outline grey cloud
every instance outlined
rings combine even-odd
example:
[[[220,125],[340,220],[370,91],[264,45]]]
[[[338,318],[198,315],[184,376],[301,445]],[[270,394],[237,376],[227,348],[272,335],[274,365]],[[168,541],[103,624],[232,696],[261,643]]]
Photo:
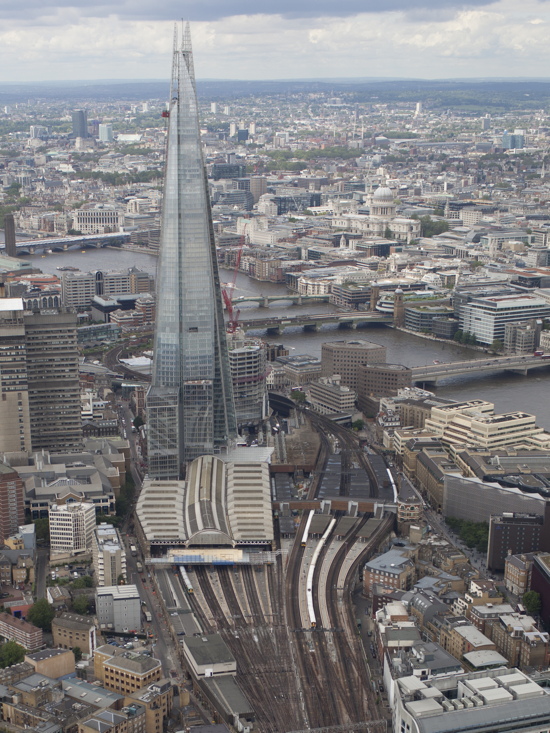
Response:
[[[172,20],[180,18],[192,21],[215,21],[235,15],[276,14],[290,19],[324,17],[349,17],[357,14],[390,11],[403,11],[409,13],[414,10],[434,12],[433,20],[437,20],[442,10],[456,11],[468,7],[478,7],[492,4],[493,0],[470,0],[464,3],[453,0],[351,0],[339,3],[332,0],[282,0],[264,7],[255,0],[236,0],[232,2],[225,0],[166,0],[160,3],[152,0],[100,0],[93,2],[86,0],[59,0],[54,3],[47,0],[26,0],[22,3],[15,0],[3,0],[1,14],[4,19],[19,19],[23,21],[34,21],[53,15],[58,17],[65,11],[77,11],[77,15],[91,17],[104,17],[108,15],[115,15],[132,20]]]

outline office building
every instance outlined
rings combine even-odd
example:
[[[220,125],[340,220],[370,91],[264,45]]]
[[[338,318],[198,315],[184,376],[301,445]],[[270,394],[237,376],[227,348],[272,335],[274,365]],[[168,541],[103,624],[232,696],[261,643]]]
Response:
[[[100,142],[109,143],[114,141],[114,136],[112,124],[99,124],[99,130],[98,130]]]
[[[534,552],[541,549],[541,541],[544,528],[544,518],[539,515],[524,514],[507,512],[497,515],[492,515],[489,524],[489,533],[487,555],[487,566],[489,570],[502,572],[505,567],[505,562],[508,555],[517,555]]]
[[[502,137],[502,147],[507,150],[518,149],[523,149],[525,145],[525,131],[521,129],[515,129],[513,133],[505,131]]]
[[[469,302],[462,305],[460,309],[460,329],[475,336],[478,343],[491,345],[496,339],[505,344],[506,323],[521,322],[532,319],[544,319],[550,317],[550,304],[540,297],[528,294],[513,294],[490,297],[475,297]]]
[[[0,451],[5,452],[37,450],[73,450],[81,447],[82,435],[80,411],[78,356],[76,336],[76,314],[56,309],[36,313],[24,310],[23,300],[19,298],[0,298],[0,365],[3,420],[0,426]]]
[[[18,473],[12,468],[4,463],[0,463],[0,546],[2,546],[7,538],[17,534],[20,526],[24,525],[25,515],[25,508],[24,485]]]
[[[149,475],[157,479],[177,479],[181,473],[183,464],[201,455],[220,452],[236,437],[236,421],[213,229],[200,137],[197,102],[189,28],[187,26],[180,47],[175,49],[168,128],[164,191],[158,270],[157,304],[152,381],[147,400]]]
[[[322,344],[321,361],[321,376],[330,377],[335,374],[340,375],[342,384],[356,390],[358,386],[358,367],[363,364],[377,364],[386,362],[386,347],[370,342],[362,340],[354,340],[352,341],[337,341]]]
[[[92,555],[96,581],[98,586],[110,586],[117,585],[121,580],[126,581],[127,577],[126,566],[126,553],[118,530],[110,524],[102,523],[94,529],[92,537]]]
[[[133,267],[127,270],[107,272],[96,270],[88,273],[80,272],[64,272],[62,279],[62,299],[65,306],[78,309],[90,308],[94,297],[99,296],[109,298],[127,294],[147,294],[154,291],[154,278],[148,273]],[[121,305],[114,304],[113,310]],[[102,314],[97,314],[100,318]]]
[[[16,298],[2,298],[0,302],[0,363],[2,418],[0,422],[0,452],[26,451],[31,449],[31,436],[25,336],[25,324],[23,300]]]
[[[355,407],[356,393],[347,386],[341,384],[341,379],[339,375],[335,375],[332,377],[322,377],[318,382],[312,382],[309,386],[309,400],[314,410],[322,414],[351,413],[355,411]]]
[[[76,110],[71,114],[72,120],[72,138],[88,138],[87,115],[87,110]]]
[[[505,558],[504,579],[504,583],[507,590],[515,596],[522,597],[530,588],[534,553],[528,553],[519,555],[509,555]]]
[[[31,437],[32,449],[54,451],[79,450],[82,446],[82,433],[80,409],[79,358],[77,347],[77,318],[75,313],[60,309],[33,313],[25,312],[25,336]]]
[[[90,503],[71,503],[64,505],[53,504],[49,510],[50,545],[52,555],[60,554],[67,555],[73,555],[91,550],[93,532],[96,525],[96,514],[94,505]]]
[[[239,426],[258,423],[266,417],[268,409],[266,380],[267,374],[267,362],[265,345],[259,340],[247,339],[240,332],[228,336],[228,345],[229,363],[234,395],[236,419]]]
[[[108,204],[96,204],[92,206],[86,206],[75,211],[73,223],[73,228],[83,234],[100,234],[119,231],[124,223],[124,211]]]
[[[548,730],[550,715],[550,695],[527,675],[518,670],[500,667],[479,672],[459,673],[428,681],[413,675],[397,679],[392,693],[393,711],[393,733],[448,733],[452,731],[467,731],[471,733],[501,733],[506,730],[516,733],[544,733]]]
[[[12,213],[6,213],[4,216],[5,254],[9,257],[17,257],[16,237],[14,217]]]
[[[119,632],[141,629],[141,604],[139,592],[135,585],[115,585],[96,588],[96,614],[101,628],[107,628]]]
[[[396,396],[400,390],[411,386],[412,382],[412,372],[410,368],[397,364],[370,364],[360,365],[357,370],[357,390],[359,406],[363,411],[368,412],[368,406],[365,401],[368,396]]]

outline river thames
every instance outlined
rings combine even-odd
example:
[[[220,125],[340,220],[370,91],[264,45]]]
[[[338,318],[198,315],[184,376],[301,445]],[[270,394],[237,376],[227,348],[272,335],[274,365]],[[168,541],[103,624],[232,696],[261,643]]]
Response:
[[[355,331],[339,330],[334,326],[324,326],[316,333],[305,332],[298,328],[287,329],[281,336],[265,338],[269,342],[282,343],[291,350],[291,354],[308,354],[320,357],[322,343],[335,340],[363,339],[387,346],[387,361],[412,367],[430,364],[435,360],[446,362],[483,358],[483,354],[451,343],[436,342],[384,327],[373,327]],[[480,397],[493,402],[497,412],[520,410],[537,415],[539,425],[550,430],[550,411],[547,406],[550,383],[550,366],[547,372],[532,372],[530,376],[497,373],[480,377],[455,377],[447,380],[433,390],[439,395],[460,401]],[[57,267],[73,266],[85,271],[96,269],[117,270],[134,266],[155,274],[157,258],[150,255],[115,249],[99,249],[82,252],[78,250],[25,257],[44,272],[61,275]],[[327,304],[319,304],[297,307],[283,301],[272,305],[267,309],[245,304],[241,306],[241,319],[287,316],[300,312],[308,314],[334,312],[334,307]],[[286,292],[283,285],[255,281],[240,273],[237,277],[235,295],[279,295]],[[232,280],[232,272],[223,269],[220,273],[222,283]]]

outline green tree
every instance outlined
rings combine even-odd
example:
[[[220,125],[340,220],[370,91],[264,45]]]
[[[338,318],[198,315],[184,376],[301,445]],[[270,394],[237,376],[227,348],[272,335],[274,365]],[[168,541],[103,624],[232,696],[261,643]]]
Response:
[[[499,352],[503,350],[504,346],[503,342],[499,339],[497,338],[492,342],[491,347],[494,351],[499,351]]]
[[[75,662],[77,662],[81,661],[82,657],[82,651],[80,647],[76,646],[72,648],[75,658]]]
[[[384,238],[387,239],[392,239],[393,237],[393,235],[391,230],[389,226],[388,225],[385,229],[384,234]]]
[[[540,594],[531,590],[526,592],[523,596],[522,601],[524,606],[528,613],[532,615],[536,615],[540,613],[541,607],[541,599]]]
[[[49,520],[47,517],[34,520],[36,536],[37,540],[45,541],[49,542]]]
[[[420,216],[421,228],[421,236],[429,238],[445,232],[449,230],[449,224],[445,221],[435,221],[428,215]]]
[[[355,430],[359,431],[363,429],[364,427],[364,422],[362,419],[358,419],[352,422],[352,429]]]
[[[0,668],[8,667],[23,661],[26,651],[22,646],[13,641],[8,641],[0,646]]]
[[[305,402],[307,397],[305,392],[299,391],[300,390],[295,390],[291,392],[291,399],[300,404],[304,403]]]
[[[83,575],[73,581],[72,585],[73,589],[81,589],[93,587],[93,580],[91,576],[87,575]]]
[[[89,610],[89,598],[85,595],[77,595],[72,602],[72,606],[75,613],[82,615],[88,614]]]
[[[458,329],[455,333],[453,337],[454,340],[460,343],[462,343],[464,334],[463,335],[463,331],[460,329]]]
[[[51,622],[55,616],[55,612],[53,608],[46,599],[38,599],[30,608],[27,614],[27,620],[31,623],[45,631],[51,631]]]
[[[136,429],[139,429],[144,423],[143,417],[141,415],[137,415],[133,421],[133,424]]]

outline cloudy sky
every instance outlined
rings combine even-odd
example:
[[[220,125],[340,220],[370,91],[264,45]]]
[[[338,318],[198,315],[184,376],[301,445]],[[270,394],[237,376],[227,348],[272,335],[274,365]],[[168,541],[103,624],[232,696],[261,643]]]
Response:
[[[550,0],[464,0],[281,0],[269,3],[245,0],[76,0],[0,0],[0,82],[85,79],[156,79],[169,77],[173,21],[182,17],[191,21],[197,78],[258,79],[281,79],[327,77],[409,77],[432,78],[473,77],[550,77]]]

